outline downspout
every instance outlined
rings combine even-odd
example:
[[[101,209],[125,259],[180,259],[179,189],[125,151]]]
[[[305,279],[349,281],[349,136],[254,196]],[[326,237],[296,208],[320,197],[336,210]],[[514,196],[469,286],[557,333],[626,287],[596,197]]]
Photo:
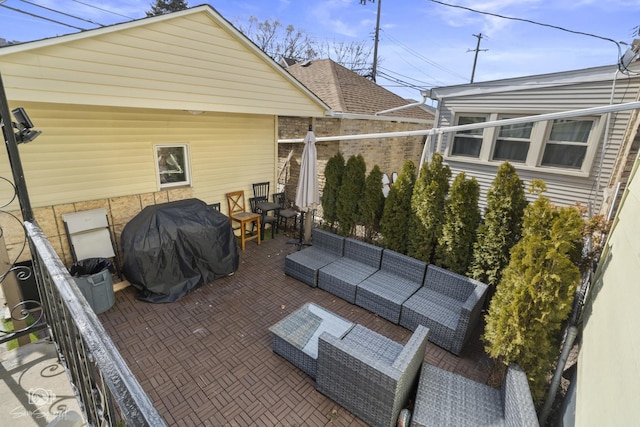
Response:
[[[547,397],[540,414],[539,421],[540,426],[545,426],[553,404],[564,368],[578,331],[576,326],[573,325],[568,328],[562,351],[550,387]]]
[[[418,174],[422,167],[428,161],[427,157],[431,145],[435,146],[433,152],[439,151],[441,139],[443,135],[443,132],[438,133],[437,143],[432,136],[437,134],[433,133],[428,134],[427,138],[424,145],[418,169]],[[441,112],[441,107],[442,103],[440,99],[435,99],[431,92],[427,94],[425,90],[422,94],[426,97],[428,94],[428,97],[437,101],[438,105],[434,119],[435,129],[439,129],[439,120]]]
[[[597,199],[600,192],[600,187],[602,170],[605,154],[605,152],[608,147],[610,142],[610,138],[609,134],[610,130],[611,117],[612,113],[610,111],[607,115],[606,124],[603,139],[602,149],[599,161],[598,171],[596,179],[595,192],[595,197],[588,207],[589,211],[589,217],[592,217],[594,215],[593,208],[596,203],[597,205]],[[613,78],[609,105],[613,105],[618,72],[621,70],[616,69]],[[604,202],[604,195],[603,197],[603,204]]]

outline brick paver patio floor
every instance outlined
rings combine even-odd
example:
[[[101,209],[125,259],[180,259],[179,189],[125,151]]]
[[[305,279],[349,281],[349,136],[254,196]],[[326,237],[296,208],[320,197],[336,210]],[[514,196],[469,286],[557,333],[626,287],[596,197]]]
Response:
[[[255,241],[247,243],[247,249],[240,254],[240,265],[236,274],[215,281],[198,289],[174,303],[152,304],[136,300],[134,287],[130,287],[117,293],[115,306],[99,316],[105,327],[134,374],[168,424],[183,426],[361,426],[365,424],[346,410],[315,390],[315,381],[272,351],[269,327],[306,302],[314,302],[352,321],[364,325],[404,345],[412,332],[317,288],[312,288],[284,274],[284,257],[298,248],[283,234],[274,239],[263,241],[259,247]],[[491,363],[484,353],[477,332],[459,358],[429,342],[425,361],[481,382],[488,382]]]

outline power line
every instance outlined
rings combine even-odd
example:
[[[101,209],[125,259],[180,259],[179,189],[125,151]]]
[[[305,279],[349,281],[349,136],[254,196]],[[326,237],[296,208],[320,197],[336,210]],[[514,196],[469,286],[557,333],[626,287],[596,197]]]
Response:
[[[492,16],[504,19],[519,21],[541,26],[555,29],[579,35],[583,35],[596,38],[614,43],[620,51],[620,46],[618,42],[612,39],[589,33],[572,30],[562,27],[550,24],[543,23],[527,19],[507,16],[490,12],[487,12],[478,10],[464,6],[451,4],[436,0],[427,0],[435,3],[454,8],[458,8],[480,14]]]
[[[402,78],[414,81],[416,84],[420,84],[424,87],[429,86],[434,86],[434,84],[423,81],[410,76],[404,75],[388,69],[381,67],[381,69],[386,71],[386,72],[395,75],[393,76],[398,76]]]
[[[407,46],[398,40],[389,35],[388,32],[383,30],[385,36],[399,45],[403,48],[408,52],[422,60],[427,63],[440,70],[453,75],[461,79],[466,81],[468,79],[462,76],[451,70],[439,64],[428,58],[422,54]]]
[[[101,11],[109,13],[126,18],[130,20],[134,20],[136,18],[134,18],[111,11],[94,5],[77,0],[72,0],[72,1]]]
[[[90,20],[79,17],[63,12],[47,7],[25,0],[20,0],[20,1],[46,10],[66,16],[79,20],[95,25],[97,25],[101,27],[104,27],[104,25]]]
[[[41,19],[61,25],[76,29],[81,31],[85,31],[87,29],[68,24],[52,19],[45,17],[29,12],[19,9],[4,5],[4,4],[0,3],[0,6],[13,11],[24,14]]]

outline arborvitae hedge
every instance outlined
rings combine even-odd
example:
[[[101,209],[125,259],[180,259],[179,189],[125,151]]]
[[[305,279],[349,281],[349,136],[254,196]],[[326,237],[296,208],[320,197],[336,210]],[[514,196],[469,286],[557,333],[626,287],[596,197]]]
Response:
[[[329,159],[325,168],[325,184],[321,198],[321,202],[323,210],[323,220],[327,223],[332,229],[337,219],[337,205],[338,193],[341,185],[345,167],[345,160],[342,154],[339,152]]]
[[[442,233],[438,240],[438,245],[436,249],[436,264],[447,269],[459,274],[466,274],[472,258],[473,248],[476,238],[477,229],[480,222],[480,214],[478,206],[479,194],[479,186],[475,178],[467,179],[463,171],[457,175],[451,187],[450,193],[445,205],[445,211],[444,224],[442,228]]]
[[[364,197],[361,205],[362,219],[362,223],[365,229],[365,241],[371,242],[376,232],[378,232],[380,227],[380,221],[384,207],[385,198],[382,189],[382,173],[378,165],[375,165],[370,172],[366,179]]]
[[[360,204],[363,198],[365,185],[366,164],[362,155],[357,155],[349,158],[346,164],[342,181],[338,195],[337,206],[338,232],[345,237],[354,234],[356,224],[361,221]]]
[[[489,285],[490,289],[489,295],[492,295],[502,276],[502,272],[509,262],[509,254],[511,249],[520,238],[521,234],[522,219],[527,202],[523,184],[513,166],[506,161],[498,168],[496,177],[487,193],[487,205],[484,217],[484,223],[478,229],[477,241],[474,247],[473,260],[469,270],[469,275],[473,278]]]
[[[384,238],[383,242],[385,247],[401,253],[406,254],[408,247],[408,238],[412,231],[409,228],[409,221],[411,213],[411,200],[416,178],[416,169],[414,164],[411,160],[407,160],[404,164],[400,174],[390,190],[386,200],[380,225],[381,231]]]
[[[570,254],[575,252],[579,245],[584,222],[577,208],[555,208],[548,199],[540,195],[545,184],[533,183],[540,189],[538,199],[525,209],[521,239],[512,249],[510,261],[498,286],[489,308],[484,336],[487,352],[507,365],[512,362],[518,363],[527,373],[534,401],[539,403],[544,397],[547,379],[559,354],[562,324],[567,318],[571,310],[572,301],[581,276],[578,268],[572,260]]]
[[[445,201],[449,188],[449,180],[451,173],[449,166],[443,164],[443,158],[439,153],[435,153],[430,163],[423,165],[413,191],[411,202],[411,217],[410,221],[411,231],[408,236],[410,240],[408,254],[415,258],[420,259],[431,264],[434,260],[435,249],[439,238],[442,232],[442,226],[444,222],[444,211]]]

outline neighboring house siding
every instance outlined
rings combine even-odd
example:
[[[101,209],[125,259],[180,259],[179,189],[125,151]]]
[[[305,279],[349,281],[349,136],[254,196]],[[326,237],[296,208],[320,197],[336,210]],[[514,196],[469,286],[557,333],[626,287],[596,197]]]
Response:
[[[581,345],[578,361],[578,373],[576,403],[575,426],[626,426],[637,425],[640,418],[640,335],[638,331],[640,323],[638,280],[640,276],[640,241],[638,237],[640,210],[640,178],[638,174],[639,158],[636,157],[635,167],[609,238],[585,306]]]
[[[444,99],[440,110],[439,127],[455,125],[455,114],[478,113],[516,114],[524,116],[581,109],[609,104],[612,85],[610,80],[589,83],[505,92]],[[593,201],[593,212],[598,214],[602,200],[602,191],[596,200],[596,183],[598,179],[598,171],[602,162],[600,181],[601,188],[608,184],[626,131],[631,111],[624,111],[611,114],[609,137],[604,144],[600,142],[592,153],[592,161],[587,177],[579,172],[564,174],[557,168],[527,167],[514,163],[520,175],[528,185],[532,178],[543,179],[547,185],[547,196],[560,205],[573,205],[577,202],[586,207]],[[494,177],[499,162],[491,162],[467,161],[459,157],[449,156],[445,159],[450,166],[454,176],[461,172],[471,173],[480,182],[482,189],[481,205],[485,203],[485,193]],[[639,86],[640,79],[627,79],[617,81],[614,103],[630,102],[635,101]],[[445,134],[442,139],[440,151],[447,156],[454,134]],[[603,136],[606,128],[606,115],[602,115],[600,128]],[[606,145],[604,159],[601,152]]]
[[[28,49],[21,50],[21,45],[1,49],[2,59],[1,69],[9,100],[46,102],[60,102],[63,93],[64,103],[183,110],[196,110],[277,115],[282,114],[317,116],[324,114],[320,104],[314,105],[310,100],[275,63],[271,63],[216,23],[207,13],[195,13],[182,17],[125,28],[121,30],[94,30],[94,36],[81,38],[70,36],[67,42],[52,44],[37,42]]]

